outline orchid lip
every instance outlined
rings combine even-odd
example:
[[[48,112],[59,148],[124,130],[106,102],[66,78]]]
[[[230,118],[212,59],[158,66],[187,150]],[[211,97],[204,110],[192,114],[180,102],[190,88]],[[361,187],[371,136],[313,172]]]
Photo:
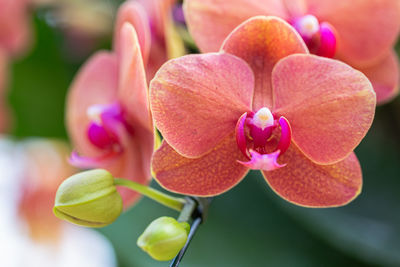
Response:
[[[247,162],[237,161],[248,168],[256,170],[271,171],[285,166],[287,164],[278,164],[277,159],[281,153],[280,150],[278,150],[272,153],[266,154],[261,154],[253,150],[250,150],[251,157],[250,161]]]
[[[251,161],[246,162],[238,161],[243,165],[252,169],[272,170],[284,166],[277,163],[277,158],[281,155],[286,152],[290,145],[291,141],[291,128],[288,120],[282,116],[277,119],[272,114],[269,109],[264,107],[255,113],[251,112],[252,113],[245,112],[239,119],[236,126],[236,139],[239,150]],[[268,144],[273,139],[275,127],[280,127],[280,139],[274,152],[268,153],[266,148]]]
[[[122,150],[114,149],[106,153],[96,157],[89,157],[81,156],[75,151],[72,152],[68,160],[69,163],[73,166],[84,169],[101,167],[105,164],[103,163],[117,158],[122,152]]]
[[[109,150],[115,148],[116,146],[120,146],[121,135],[120,131],[123,129],[132,135],[132,129],[128,125],[125,120],[120,106],[117,102],[112,104],[98,105],[94,105],[90,106],[87,110],[87,115],[91,120],[87,129],[87,136],[90,142],[95,146],[101,149],[105,150]]]

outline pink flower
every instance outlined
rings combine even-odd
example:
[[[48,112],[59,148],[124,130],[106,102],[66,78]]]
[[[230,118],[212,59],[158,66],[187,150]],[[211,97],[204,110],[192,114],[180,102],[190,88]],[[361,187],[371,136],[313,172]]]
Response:
[[[353,150],[365,135],[373,120],[376,100],[371,84],[363,74],[338,61],[311,55],[301,38],[292,27],[279,18],[259,16],[248,20],[235,29],[224,42],[219,52],[186,56],[167,62],[157,73],[150,86],[150,103],[155,123],[165,139],[162,145],[153,156],[152,167],[158,182],[168,190],[179,193],[200,196],[211,196],[223,193],[241,181],[250,169],[260,169],[269,185],[283,198],[298,205],[317,207],[337,206],[346,204],[360,194],[362,181],[361,169]]]
[[[217,51],[225,38],[235,27],[245,20],[256,15],[272,15],[281,17],[293,25],[304,39],[311,52],[318,55],[338,58],[363,72],[371,81],[377,94],[378,103],[387,102],[398,94],[399,69],[398,60],[393,48],[400,31],[400,0],[357,0],[353,1],[339,0],[234,0],[230,1],[218,0],[185,0],[184,9],[189,29],[200,49],[204,52]]]
[[[27,49],[31,42],[31,32],[29,24],[30,22],[30,17],[28,11],[29,0],[0,0],[0,48],[7,52],[8,55],[17,56],[22,53]]]
[[[143,40],[143,32],[139,27],[138,34],[128,19],[124,22],[119,20],[120,24],[115,31],[115,46],[112,52],[98,52],[83,66],[72,85],[68,96],[67,107],[67,125],[70,136],[78,152],[72,155],[71,162],[78,167],[91,168],[99,167],[109,170],[116,177],[131,179],[146,185],[151,180],[150,169],[150,160],[153,149],[153,129],[148,104],[148,89],[139,40]],[[125,206],[129,206],[138,198],[137,194],[120,187]],[[118,19],[125,14],[126,10],[131,8],[131,3],[127,3],[119,9]]]

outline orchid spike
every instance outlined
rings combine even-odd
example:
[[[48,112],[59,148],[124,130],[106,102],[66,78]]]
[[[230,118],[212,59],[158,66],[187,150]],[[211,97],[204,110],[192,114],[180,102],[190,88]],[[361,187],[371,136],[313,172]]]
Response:
[[[150,84],[150,104],[156,126],[164,137],[163,143],[153,156],[152,167],[156,180],[168,190],[179,193],[204,197],[221,194],[239,183],[250,169],[260,169],[266,180],[277,194],[296,205],[315,207],[328,207],[344,205],[353,199],[360,193],[362,181],[361,170],[353,151],[368,131],[373,119],[376,101],[375,93],[368,79],[360,72],[341,62],[309,54],[304,41],[290,25],[279,18],[258,16],[250,19],[236,28],[224,41],[219,53],[210,53],[186,56],[172,60],[163,65]]]
[[[184,11],[189,31],[202,52],[210,52],[217,51],[225,39],[232,30],[247,19],[257,15],[268,15],[277,16],[292,24],[308,46],[311,53],[321,56],[338,59],[363,72],[370,80],[377,95],[377,101],[381,104],[394,98],[399,93],[399,75],[400,71],[398,59],[393,49],[400,32],[400,1],[396,0],[369,1],[363,0],[348,1],[344,0],[235,0],[230,1],[218,0],[184,0]]]

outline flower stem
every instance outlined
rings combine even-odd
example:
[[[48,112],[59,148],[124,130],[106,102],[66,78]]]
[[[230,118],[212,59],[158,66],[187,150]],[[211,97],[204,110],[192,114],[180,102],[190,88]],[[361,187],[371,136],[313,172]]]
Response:
[[[180,212],[183,208],[186,202],[184,199],[171,196],[155,189],[129,180],[118,178],[114,178],[115,185],[122,186],[126,187],[147,197],[167,207],[171,208]]]

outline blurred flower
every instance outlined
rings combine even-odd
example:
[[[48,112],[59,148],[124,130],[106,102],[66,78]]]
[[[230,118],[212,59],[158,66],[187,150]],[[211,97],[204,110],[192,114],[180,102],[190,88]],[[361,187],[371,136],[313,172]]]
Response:
[[[39,267],[50,266],[54,267],[75,266],[111,267],[116,266],[114,254],[110,244],[99,234],[93,231],[72,226],[57,219],[52,212],[52,208],[56,190],[62,179],[72,174],[74,170],[66,161],[69,150],[66,144],[60,141],[39,139],[32,139],[18,144],[1,137],[0,142],[0,193],[0,210],[2,214],[0,237],[0,246],[2,250],[2,266],[12,267],[23,266]]]
[[[117,20],[116,27],[119,28],[124,21],[129,21],[134,26],[138,33],[139,39],[142,49],[142,53],[146,70],[148,82],[150,81],[161,65],[171,58],[181,56],[185,54],[185,49],[183,43],[176,30],[172,15],[173,8],[175,4],[176,0],[128,0],[123,4],[124,8],[122,8]],[[114,39],[114,47],[118,46],[116,43],[118,39]]]
[[[154,136],[152,122],[148,105],[148,90],[141,49],[139,42],[143,33],[138,30],[139,40],[134,27],[123,15],[131,5],[124,4],[119,11],[117,21],[119,21],[115,30],[114,43],[115,41],[114,51],[109,52],[101,51],[92,56],[79,72],[70,89],[67,101],[66,119],[69,133],[78,153],[73,153],[70,163],[83,168],[103,168],[111,172],[114,177],[130,179],[143,184],[148,184],[151,178],[150,171],[150,161],[153,150]],[[127,189],[119,188],[125,207],[133,204],[139,195]]]
[[[8,55],[13,57],[18,56],[26,51],[30,44],[31,43],[32,35],[30,27],[29,4],[29,0],[0,0],[0,49],[3,49]]]
[[[336,54],[337,58],[364,72],[371,81],[377,94],[378,103],[387,102],[398,94],[399,70],[398,59],[393,49],[400,30],[400,1],[396,0],[367,1],[363,0],[350,1],[342,0],[253,0],[249,1],[237,0],[232,1],[214,0],[185,0],[184,9],[189,29],[197,44],[203,52],[217,51],[225,38],[235,27],[245,20],[256,15],[272,15],[281,17],[293,25],[306,42],[311,52],[319,55],[332,57]]]
[[[117,3],[113,1],[103,0],[87,0],[83,1],[79,0],[30,0],[37,8],[41,8],[41,14],[48,24],[62,31],[64,39],[64,48],[67,54],[66,59],[80,60],[87,57],[95,48],[95,47],[101,39],[110,35],[112,31],[113,22],[113,18],[117,8]]]
[[[219,53],[185,56],[168,62],[158,71],[150,86],[150,103],[155,123],[165,139],[159,150],[154,153],[152,165],[156,180],[168,190],[186,195],[207,196],[218,195],[232,188],[245,176],[249,169],[260,169],[270,186],[283,198],[298,205],[317,207],[337,206],[346,204],[360,193],[362,180],[360,166],[353,151],[368,131],[373,119],[376,99],[370,83],[364,75],[341,62],[308,54],[305,44],[292,27],[279,18],[259,16],[248,20],[235,29],[224,42]]]
[[[183,247],[185,245],[190,229],[190,225],[186,222],[179,222],[173,218],[164,216],[156,219],[147,227],[141,236],[137,239],[137,245],[155,259],[161,261],[167,261],[173,259]]]

